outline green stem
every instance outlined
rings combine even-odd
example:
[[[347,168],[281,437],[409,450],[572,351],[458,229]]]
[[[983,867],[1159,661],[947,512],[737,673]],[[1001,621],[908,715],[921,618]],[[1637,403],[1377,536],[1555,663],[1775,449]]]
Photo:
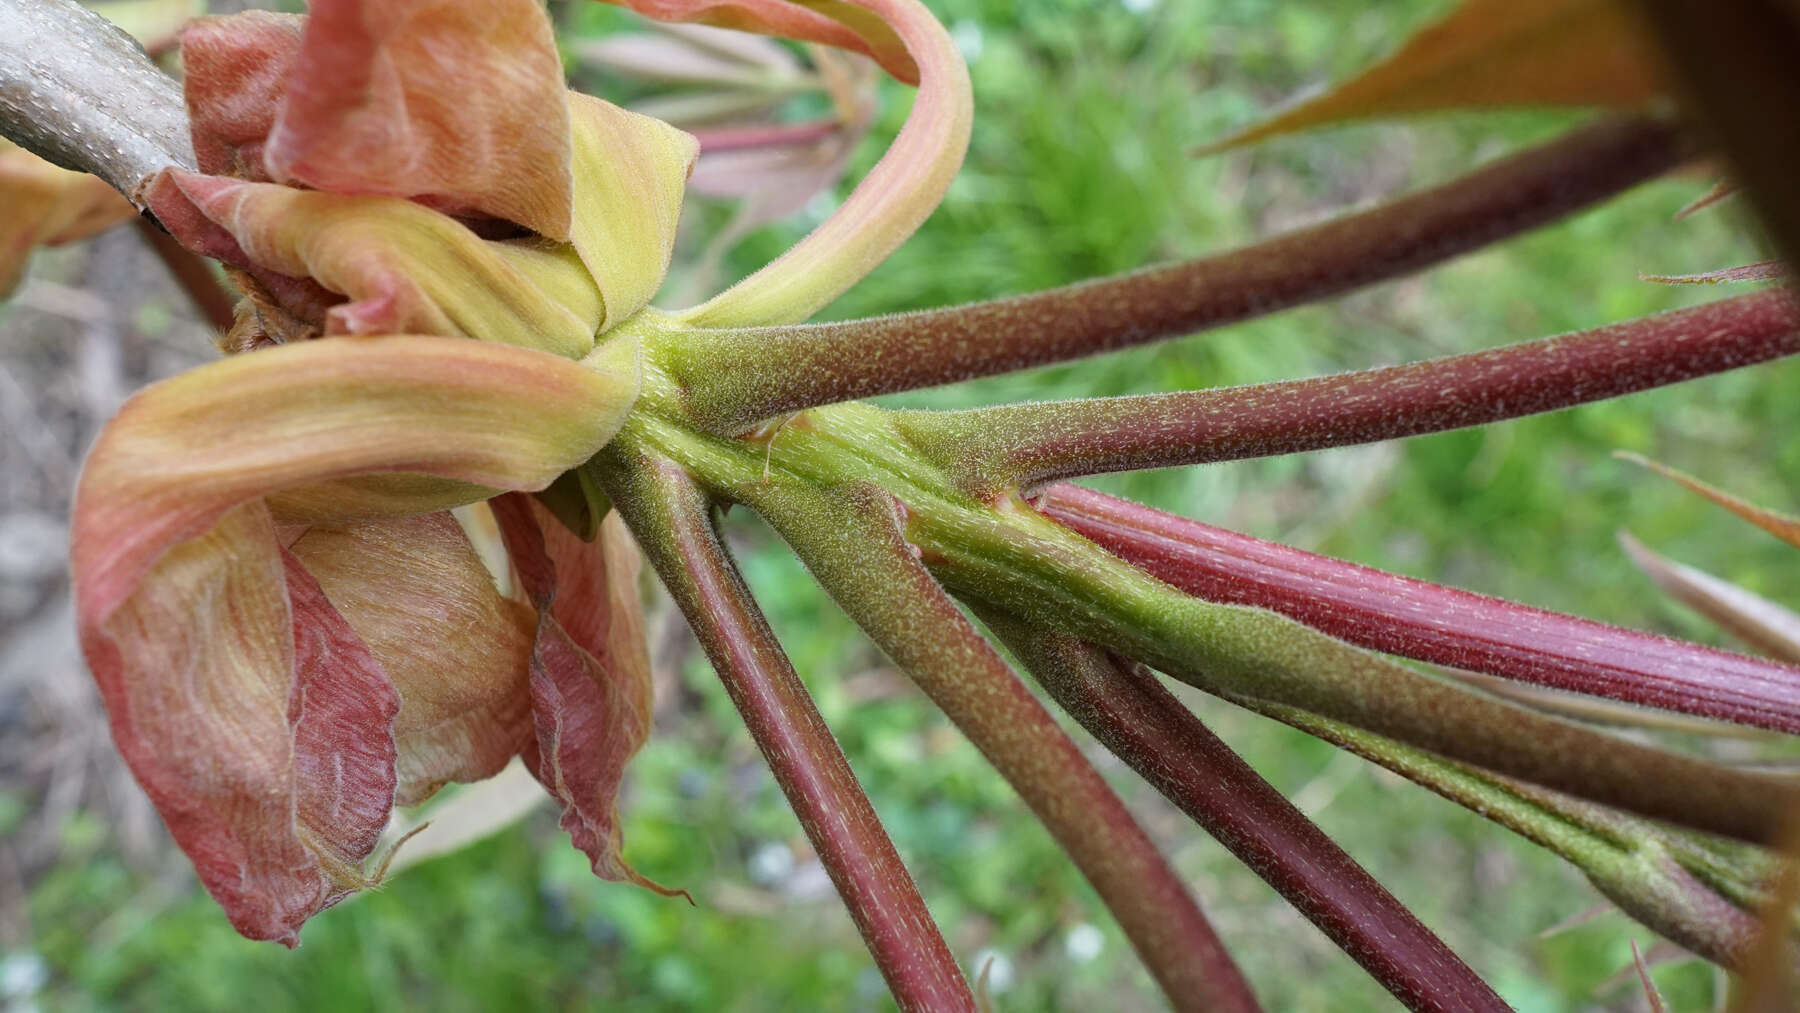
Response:
[[[1253,708],[1391,770],[1527,838],[1580,868],[1601,893],[1632,917],[1693,952],[1728,968],[1743,969],[1758,929],[1757,918],[1742,900],[1735,903],[1689,869],[1690,861],[1716,873],[1718,863],[1709,863],[1652,825],[1555,794],[1518,785],[1330,719],[1294,708],[1256,703]],[[1735,873],[1740,893],[1756,896]]]
[[[900,667],[918,684],[1011,783],[1101,895],[1171,1002],[1182,1010],[1258,1010],[1252,993],[1189,891],[1125,807],[1063,731],[937,585],[901,539],[895,513],[899,505],[880,489],[864,486],[833,494],[796,486],[770,484],[750,500],[795,550],[824,588]]]
[[[1172,589],[1010,497],[988,502],[970,495],[899,433],[889,412],[856,403],[812,410],[759,440],[724,439],[695,432],[677,419],[679,394],[668,377],[650,369],[641,402],[623,431],[681,461],[718,495],[756,505],[778,492],[817,497],[822,490],[880,487],[907,508],[906,538],[919,548],[930,571],[955,591],[988,601],[1038,625],[1069,632],[1231,699],[1256,700],[1303,708],[1458,760],[1651,817],[1757,843],[1776,840],[1784,810],[1800,800],[1796,787],[1775,777],[1733,770],[1627,741],[1480,694],[1331,638],[1273,612],[1197,600]]]
[[[890,412],[855,403],[815,409],[755,438],[732,439],[695,430],[682,413],[680,388],[652,355],[646,361],[643,395],[615,444],[677,459],[716,498],[752,505],[771,519],[845,609],[924,685],[982,748],[1029,773],[1037,747],[1016,756],[1018,736],[1048,720],[943,597],[933,575],[955,590],[1030,621],[1157,665],[1200,687],[1256,708],[1388,741],[1436,764],[1466,764],[1697,829],[1756,842],[1775,840],[1797,794],[1791,783],[1651,749],[1452,686],[1263,610],[1206,603],[1176,592],[1008,496],[988,501],[972,495],[900,433]],[[1636,864],[1609,866],[1613,883],[1649,875],[1679,896],[1689,887],[1640,850]],[[1519,821],[1566,854],[1579,855],[1585,837],[1551,823]],[[1020,792],[1053,817],[1055,796],[1043,783],[1019,782]]]

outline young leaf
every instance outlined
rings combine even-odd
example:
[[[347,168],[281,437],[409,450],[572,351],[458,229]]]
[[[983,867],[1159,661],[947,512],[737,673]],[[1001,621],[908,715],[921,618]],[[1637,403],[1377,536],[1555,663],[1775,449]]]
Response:
[[[450,206],[510,220],[553,239],[568,240],[572,205],[571,143],[562,72],[549,19],[535,0],[474,4],[316,0],[311,8],[263,154],[271,178],[323,190],[408,197],[429,196]]]
[[[1632,12],[1618,0],[1465,0],[1453,12],[1415,33],[1391,56],[1357,76],[1266,121],[1202,148],[1202,153],[1211,153],[1327,124],[1455,109],[1513,106],[1638,106],[1663,93],[1663,70]]]
[[[618,796],[626,764],[648,738],[652,697],[650,665],[637,586],[641,558],[617,515],[603,521],[598,538],[588,543],[562,527],[544,507],[521,494],[496,498],[491,505],[513,566],[538,613],[529,667],[531,709],[537,737],[537,749],[521,753],[527,767],[564,807],[561,825],[603,879],[630,882],[667,896],[687,893],[659,885],[633,869],[623,858]]]
[[[64,169],[0,138],[0,202],[7,210],[0,224],[0,298],[5,298],[23,276],[26,260],[35,247],[58,245],[87,237],[135,216],[137,210],[99,177]]]

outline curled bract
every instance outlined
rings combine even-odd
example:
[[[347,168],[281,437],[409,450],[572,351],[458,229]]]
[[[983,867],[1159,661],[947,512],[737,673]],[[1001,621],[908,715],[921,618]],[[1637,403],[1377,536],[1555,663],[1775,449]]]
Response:
[[[918,85],[919,91],[904,127],[884,156],[831,217],[790,250],[734,286],[679,316],[693,326],[726,327],[790,323],[805,320],[863,278],[906,240],[941,202],[966,153],[973,122],[972,92],[967,69],[948,32],[918,0],[841,0],[804,4],[780,0],[614,0],[659,20],[695,21],[849,48],[871,55],[898,79]]]
[[[567,533],[526,498],[587,461],[614,435],[636,399],[641,365],[636,341],[610,332],[645,306],[665,272],[695,143],[677,129],[564,90],[547,20],[535,0],[474,5],[328,0],[308,20],[258,13],[198,21],[183,38],[200,173],[165,169],[142,192],[159,219],[191,247],[226,261],[250,289],[226,358],[154,385],[134,396],[101,434],[85,465],[74,514],[74,567],[80,636],[123,755],[232,923],[246,936],[294,944],[305,918],[380,877],[376,844],[394,806],[418,803],[444,784],[488,777],[521,755],[565,810],[564,824],[600,875],[652,885],[623,862],[616,797],[625,764],[649,731],[649,684],[630,539],[614,519],[592,545]],[[501,517],[516,554],[493,573],[449,508],[470,504]]]

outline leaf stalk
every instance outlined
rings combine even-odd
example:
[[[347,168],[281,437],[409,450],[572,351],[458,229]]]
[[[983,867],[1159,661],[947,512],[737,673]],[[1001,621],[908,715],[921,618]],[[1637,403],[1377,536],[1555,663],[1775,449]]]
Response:
[[[1175,393],[1022,404],[949,412],[906,412],[898,422],[912,440],[952,466],[960,482],[978,496],[1077,476],[1288,454],[1464,428],[1585,404],[1800,353],[1800,307],[1788,291],[1774,289],[1565,335],[1415,363],[1309,379]]]
[[[1271,543],[1071,485],[1048,486],[1036,501],[1045,514],[1164,582],[1205,600],[1272,609],[1331,635],[1369,649],[1550,688],[1800,735],[1800,668],[1547,611],[1397,575]]]
[[[709,501],[673,462],[642,457],[633,459],[614,450],[597,463],[608,493],[694,630],[829,874],[899,1005],[908,1011],[976,1010],[974,996],[867,797],[713,528]]]
[[[1462,1011],[1511,1009],[1456,954],[1322,831],[1174,698],[1148,670],[1110,655],[1074,637],[1035,627],[980,604],[972,609],[1068,713],[1282,895],[1409,1009],[1420,1011]]]
[[[1385,205],[1229,251],[1055,289],[990,302],[837,323],[732,329],[692,329],[673,336],[666,362],[685,393],[685,411],[698,429],[733,436],[763,420],[810,407],[1009,372],[1181,336],[1312,302],[1404,275],[1559,219],[1665,172],[1692,153],[1677,129],[1664,119],[1610,118],[1436,187]]]
[[[824,589],[933,700],[1018,792],[1100,894],[1172,1004],[1180,1010],[1254,1011],[1261,1007],[1187,887],[1097,771],[920,564],[900,535],[894,501],[878,487],[864,486],[830,492],[770,486],[750,502],[788,542]]]

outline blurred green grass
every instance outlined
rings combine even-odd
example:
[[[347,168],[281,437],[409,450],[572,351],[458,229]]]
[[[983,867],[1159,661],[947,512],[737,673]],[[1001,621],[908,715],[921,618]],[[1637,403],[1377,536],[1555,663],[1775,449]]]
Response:
[[[778,859],[804,853],[803,838],[702,660],[688,659],[680,682],[687,700],[637,761],[626,812],[627,855],[650,877],[693,890],[698,907],[594,880],[546,813],[457,855],[424,864],[309,924],[298,953],[240,940],[189,879],[125,867],[91,816],[65,825],[63,861],[29,893],[29,919],[53,977],[39,999],[50,1009],[575,1008],[772,1010],[886,1008],[882,987],[834,896]],[[1339,129],[1202,160],[1188,152],[1307,87],[1356,69],[1445,3],[1234,0],[1138,2],[930,0],[970,53],[979,111],[971,155],[947,202],[912,241],[827,314],[850,316],[994,297],[1216,249],[1445,178],[1476,161],[1555,134],[1579,117],[1524,113]],[[1662,551],[1776,598],[1800,601],[1800,581],[1776,542],[1608,454],[1636,449],[1772,505],[1800,503],[1794,363],[1543,418],[1383,446],[1110,479],[1095,484],[1174,511],[1385,568],[1580,614],[1710,640],[1711,631],[1656,596],[1612,544],[1624,527]],[[1094,896],[971,748],[913,693],[879,691],[881,661],[755,521],[732,518],[745,569],[961,957],[998,953],[1011,967],[1001,1009],[1158,1008],[1158,998]],[[1708,185],[1699,177],[1659,182],[1573,221],[1415,279],[1208,335],[1067,366],[892,399],[898,405],[943,406],[1257,382],[1485,347],[1700,301],[1720,293],[1642,283],[1637,273],[1680,273],[1757,259],[1730,207],[1677,223],[1670,215]],[[1541,931],[1600,903],[1576,873],[1475,817],[1300,735],[1221,705],[1195,701],[1203,715],[1523,1010],[1626,1008],[1628,940],[1652,937],[1614,914],[1544,939]],[[1388,1010],[1393,1001],[1250,875],[1119,767],[1099,760],[1196,888],[1271,1010]],[[1657,971],[1672,1009],[1711,1009],[1714,973],[1690,961]],[[778,253],[805,231],[800,222],[757,232],[730,261],[742,273]],[[907,95],[890,88],[882,125],[856,162],[864,170],[904,117]],[[624,23],[616,12],[588,4],[572,12],[581,32]]]

